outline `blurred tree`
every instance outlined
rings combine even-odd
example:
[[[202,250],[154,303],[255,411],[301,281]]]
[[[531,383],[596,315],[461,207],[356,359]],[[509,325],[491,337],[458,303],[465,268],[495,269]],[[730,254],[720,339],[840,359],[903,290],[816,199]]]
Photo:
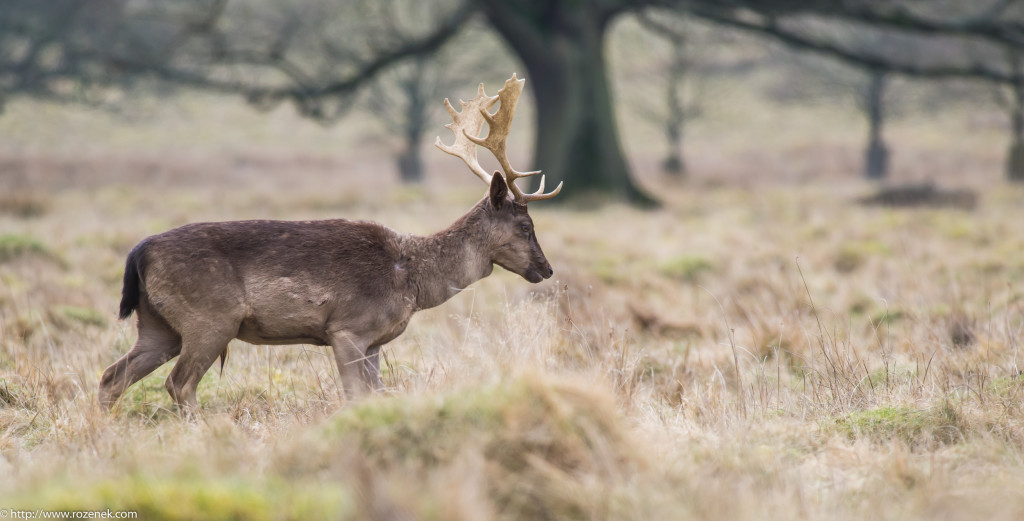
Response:
[[[863,112],[867,115],[869,131],[868,144],[865,153],[864,174],[868,179],[879,180],[887,177],[889,169],[889,151],[883,140],[882,129],[885,119],[885,89],[889,73],[883,69],[874,68],[867,71],[867,84],[863,91],[858,104]]]
[[[98,60],[91,50],[107,48],[110,42],[106,32],[117,8],[115,0],[97,0],[88,4],[74,0],[55,0],[44,2],[32,0],[5,0],[0,7],[0,111],[7,99],[13,96],[26,95],[53,101],[98,102],[102,93],[95,86],[106,83],[106,72],[103,60]]]
[[[383,72],[370,84],[366,98],[371,113],[382,122],[387,132],[400,137],[401,145],[395,161],[402,183],[420,183],[424,178],[423,151],[426,136],[432,141],[442,123],[438,115],[447,116],[440,101],[458,91],[466,91],[470,86],[482,81],[492,85],[500,85],[516,66],[482,24],[472,22],[455,37],[432,55],[418,55]],[[400,11],[389,17],[393,24],[415,26],[430,18],[424,10],[433,8],[432,4],[413,0],[405,2]]]
[[[382,120],[386,128],[402,137],[402,149],[396,159],[400,178],[403,183],[420,183],[423,179],[422,146],[429,122],[429,107],[433,105],[435,94],[438,90],[438,75],[443,73],[443,62],[433,60],[428,56],[417,56],[409,63],[400,65],[380,76],[372,88],[373,94],[367,98],[370,107],[375,115]]]
[[[1000,53],[1024,53],[1024,3],[1014,0],[992,0],[971,4],[948,0],[934,0],[923,5],[908,1],[854,3],[836,8],[832,16],[817,16],[818,8],[810,8],[798,15],[782,18],[768,15],[743,19],[706,11],[710,20],[768,36],[794,48],[806,50],[830,57],[864,71],[867,77],[858,104],[864,110],[869,122],[869,142],[865,155],[865,175],[870,178],[886,177],[888,152],[882,139],[882,128],[886,112],[884,93],[890,76],[896,74],[928,79],[969,78],[985,80],[1008,89],[1012,93],[1003,97],[1002,104],[1012,116],[1014,136],[1007,159],[1007,176],[1013,180],[1024,174],[1024,146],[1017,146],[1024,138],[1017,139],[1018,122],[1024,134],[1024,111],[1017,116],[1015,86],[1021,76],[1016,70],[1013,59],[999,59]]]
[[[79,23],[89,37],[73,40],[51,36],[64,42],[61,59],[44,58],[49,52],[28,60],[48,77],[81,74],[86,78],[104,80],[115,72],[143,73],[189,85],[242,94],[259,107],[290,100],[306,116],[328,122],[344,114],[360,88],[399,62],[437,51],[478,14],[506,41],[528,72],[536,107],[535,166],[546,171],[551,182],[565,181],[564,201],[592,192],[649,206],[654,201],[634,184],[622,152],[608,83],[604,47],[609,24],[624,13],[654,7],[674,9],[709,21],[764,34],[788,44],[814,50],[863,66],[929,77],[976,77],[1006,84],[1014,80],[1004,63],[971,62],[962,50],[974,47],[1008,46],[1024,50],[1024,7],[1013,0],[989,0],[985,2],[893,0],[534,0],[435,0],[423,29],[404,31],[387,22],[388,0],[317,0],[249,1],[197,0],[170,2],[158,0],[104,0],[112,7],[96,17],[93,2],[9,0],[0,5],[8,30],[38,34],[79,34],[81,30],[62,29],[59,16],[41,24],[32,7],[59,5],[88,12],[93,24]],[[842,44],[828,32],[838,25],[850,25],[948,43],[951,51],[931,60],[904,59]],[[52,63],[102,63],[102,69],[47,67]],[[11,53],[15,66],[27,59],[23,45]]]
[[[1024,57],[1019,50],[1009,47],[1004,50],[1006,59],[1015,80],[1003,88],[997,87],[996,94],[997,103],[1010,115],[1012,139],[1007,155],[1006,166],[1006,175],[1009,180],[1020,182],[1024,181]]]
[[[699,116],[701,112],[698,96],[699,91],[694,72],[695,65],[694,46],[688,35],[695,32],[694,28],[681,17],[672,13],[667,16],[643,13],[637,18],[643,27],[667,41],[669,45],[669,53],[664,62],[658,64],[662,77],[664,106],[652,108],[648,102],[638,104],[637,110],[646,118],[652,120],[662,128],[666,143],[667,153],[661,164],[662,171],[669,175],[678,179],[684,178],[686,173],[686,163],[683,156],[684,136],[685,125],[691,120]]]
[[[806,96],[839,101],[852,99],[853,104],[864,117],[867,127],[867,139],[863,154],[862,172],[865,178],[878,181],[889,176],[889,149],[884,140],[884,126],[901,104],[899,97],[894,98],[890,91],[891,73],[884,68],[852,66],[817,56],[795,56],[795,61],[785,60],[784,67],[794,66],[794,72],[788,77],[800,77],[799,87],[787,79],[784,87],[790,95],[800,91]],[[865,39],[863,45],[890,45],[901,52],[909,52],[912,47],[901,47],[901,42],[886,42],[887,38],[874,35]]]

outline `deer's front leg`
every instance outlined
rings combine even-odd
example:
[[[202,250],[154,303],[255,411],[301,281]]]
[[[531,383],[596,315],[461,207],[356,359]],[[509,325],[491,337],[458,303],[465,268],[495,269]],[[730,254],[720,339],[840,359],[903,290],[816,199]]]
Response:
[[[370,383],[375,391],[379,392],[384,390],[384,385],[381,376],[379,362],[379,354],[381,349],[381,345],[372,345],[366,351],[364,363],[364,369],[368,375]]]
[[[369,343],[346,331],[338,331],[331,334],[331,342],[342,381],[345,397],[347,401],[357,400],[367,395],[373,387],[373,381],[366,369],[366,353]]]

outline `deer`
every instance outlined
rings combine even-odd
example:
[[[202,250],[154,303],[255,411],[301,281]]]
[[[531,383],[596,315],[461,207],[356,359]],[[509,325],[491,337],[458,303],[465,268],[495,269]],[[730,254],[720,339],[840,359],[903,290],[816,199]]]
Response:
[[[506,144],[518,99],[525,82],[514,74],[494,96],[487,96],[482,82],[475,97],[456,110],[447,98],[443,102],[453,121],[445,126],[455,134],[454,144],[446,145],[439,136],[434,144],[444,152],[460,158],[472,172],[489,186],[487,195],[447,228],[428,236],[402,234],[375,222],[346,220],[288,221],[255,220],[188,224],[144,239],[127,254],[119,316],[123,321],[136,313],[138,338],[133,347],[102,373],[97,397],[100,406],[111,410],[127,388],[177,356],[177,360],[164,384],[180,412],[190,415],[198,411],[197,385],[219,357],[222,371],[229,342],[235,339],[258,345],[308,344],[332,347],[346,404],[383,389],[379,360],[381,347],[402,334],[416,311],[439,306],[473,283],[490,275],[495,264],[535,284],[553,276],[553,270],[539,245],[527,204],[554,197],[562,190],[562,183],[546,194],[542,175],[537,192],[525,193],[516,186],[517,179],[537,175],[540,171],[520,172],[510,167]],[[502,170],[489,175],[478,162],[477,145],[492,152]]]

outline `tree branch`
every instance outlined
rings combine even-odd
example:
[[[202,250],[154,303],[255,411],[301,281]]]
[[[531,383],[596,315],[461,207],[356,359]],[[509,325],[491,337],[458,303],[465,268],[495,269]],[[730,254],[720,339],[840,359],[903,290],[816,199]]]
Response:
[[[1016,46],[1024,46],[1024,23],[1001,16],[1008,7],[1020,0],[1000,0],[972,15],[946,20],[923,16],[906,7],[894,2],[879,2],[877,6],[870,7],[852,2],[835,0],[835,10],[822,11],[818,14],[838,15],[854,21],[929,34],[970,36],[983,38]]]
[[[289,88],[267,89],[262,92],[264,96],[296,99],[329,97],[343,95],[352,93],[365,83],[374,78],[378,73],[396,63],[410,57],[429,54],[435,51],[455,35],[476,12],[476,6],[468,0],[462,4],[450,17],[440,23],[433,32],[417,40],[407,42],[397,47],[376,56],[371,60],[363,63],[346,78],[310,88],[299,86]]]
[[[676,28],[671,26],[663,21],[651,16],[648,11],[642,11],[638,13],[636,18],[640,25],[667,40],[674,43],[679,42],[685,42],[686,36],[681,31]]]
[[[339,77],[319,79],[303,70],[299,63],[287,56],[289,35],[280,36],[265,49],[230,49],[223,41],[226,36],[217,31],[216,23],[228,0],[216,0],[212,14],[199,24],[191,23],[173,40],[171,45],[156,54],[136,56],[129,52],[110,58],[109,63],[125,71],[150,75],[163,80],[220,92],[242,94],[253,104],[266,109],[287,100],[293,102],[303,115],[322,121],[335,120],[347,105],[346,100],[381,72],[408,58],[433,53],[458,33],[478,10],[473,0],[465,0],[449,15],[432,28],[430,33],[418,38],[407,40],[389,49],[378,51],[368,59],[359,59],[356,53],[335,49],[324,39],[314,40],[314,45],[327,52],[332,58],[343,57],[345,62],[354,63],[352,70]],[[251,66],[280,72],[286,81],[280,85],[224,79],[223,67]],[[175,64],[175,57],[190,41],[205,36],[211,43],[211,50],[192,65],[186,64],[198,54],[191,50],[185,64]],[[326,109],[328,102],[338,103],[333,112]]]
[[[773,17],[762,17],[759,22],[726,15],[717,10],[693,8],[692,13],[711,22],[769,36],[792,47],[811,51],[830,56],[857,67],[894,72],[910,76],[929,78],[979,78],[1001,83],[1010,83],[1014,81],[1012,75],[977,63],[963,66],[949,65],[929,65],[909,62],[905,63],[897,62],[888,57],[873,53],[854,50],[830,42],[822,41],[783,27]]]

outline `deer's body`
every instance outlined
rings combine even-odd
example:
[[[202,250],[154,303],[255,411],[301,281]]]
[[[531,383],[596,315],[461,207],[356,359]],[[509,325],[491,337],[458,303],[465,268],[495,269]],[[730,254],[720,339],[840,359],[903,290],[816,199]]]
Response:
[[[393,322],[392,316],[410,314],[416,299],[408,284],[408,270],[402,251],[403,236],[373,223],[334,220],[305,222],[247,221],[188,225],[144,240],[134,251],[129,261],[136,261],[142,282],[139,295],[145,295],[153,309],[178,331],[187,331],[195,311],[238,318],[237,337],[250,343],[329,345],[328,324],[343,322],[359,332],[380,331],[382,322]],[[366,307],[352,306],[352,302],[374,302],[372,314]]]
[[[347,395],[358,396],[371,388],[381,388],[378,357],[380,347],[403,333],[414,311],[438,306],[469,285],[491,273],[495,262],[535,283],[550,276],[551,270],[534,236],[526,207],[515,203],[500,191],[481,201],[447,229],[429,236],[403,235],[376,223],[340,220],[294,222],[254,221],[191,224],[145,239],[128,256],[120,315],[125,318],[137,310],[139,340],[133,349],[103,373],[100,391],[100,403],[111,406],[126,388],[175,356],[181,356],[165,385],[179,403],[195,406],[195,387],[234,337],[255,344],[308,344],[333,346]],[[510,249],[506,244],[525,226],[530,228],[526,248]],[[496,209],[494,196],[504,201]],[[494,186],[504,182],[496,176]]]
[[[244,221],[187,225],[143,240],[128,254],[120,313],[121,319],[137,312],[139,337],[134,347],[101,375],[99,403],[112,407],[125,389],[177,355],[178,359],[165,385],[181,408],[192,411],[197,405],[195,391],[200,379],[219,357],[225,357],[228,343],[235,338],[255,344],[311,344],[332,346],[347,396],[353,398],[382,387],[378,359],[380,347],[403,333],[414,311],[438,306],[472,283],[490,274],[495,263],[536,284],[553,273],[537,241],[525,203],[557,194],[521,194],[513,183],[517,173],[507,168],[505,177],[480,175],[474,152],[469,166],[490,185],[488,195],[448,228],[429,236],[402,235],[377,223],[341,220],[293,222],[277,221]],[[504,106],[506,122],[510,122],[515,98]],[[517,96],[523,85],[519,82],[502,91]]]

